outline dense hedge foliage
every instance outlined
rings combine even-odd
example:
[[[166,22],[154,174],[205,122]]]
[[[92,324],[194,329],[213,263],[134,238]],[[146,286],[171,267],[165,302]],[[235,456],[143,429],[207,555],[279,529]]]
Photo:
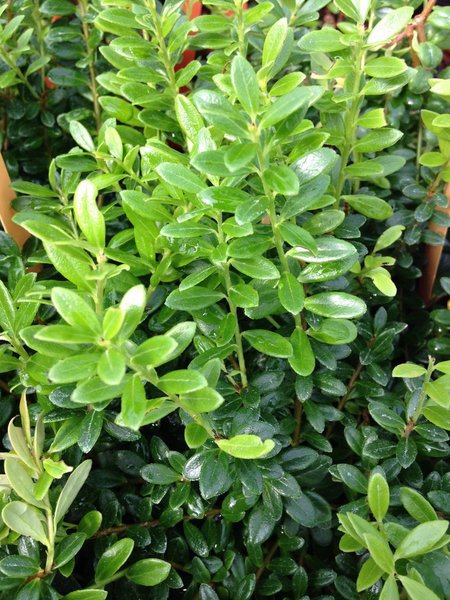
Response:
[[[205,1],[203,15],[189,20],[193,8],[179,1],[129,0],[27,0],[4,4],[0,37],[1,142],[16,193],[17,221],[32,235],[22,253],[5,233],[0,238],[1,422],[4,429],[0,503],[0,597],[5,600],[137,598],[202,600],[307,599],[433,600],[450,598],[449,516],[450,318],[445,303],[450,281],[442,272],[429,307],[416,291],[424,264],[423,246],[444,243],[437,227],[448,227],[446,184],[450,179],[450,80],[443,53],[449,47],[450,9],[426,2],[351,0],[262,1],[246,5],[240,0]]]

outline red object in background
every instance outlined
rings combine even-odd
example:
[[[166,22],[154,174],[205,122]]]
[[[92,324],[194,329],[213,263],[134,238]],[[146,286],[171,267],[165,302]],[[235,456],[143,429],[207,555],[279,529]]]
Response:
[[[45,79],[45,85],[47,89],[54,89],[58,86],[56,84],[52,82],[48,76],[46,76]]]

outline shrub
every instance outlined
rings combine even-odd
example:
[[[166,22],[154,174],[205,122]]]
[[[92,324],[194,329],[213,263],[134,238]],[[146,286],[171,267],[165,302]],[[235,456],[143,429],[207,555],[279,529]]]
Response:
[[[439,68],[446,42],[438,28],[448,29],[448,10],[429,3],[414,17],[414,7],[339,0],[319,17],[327,2],[242,4],[225,0],[208,3],[211,12],[189,21],[178,2],[78,4],[78,22],[71,3],[46,1],[41,7],[44,16],[71,10],[59,36],[73,28],[89,42],[80,56],[56,51],[53,72],[63,87],[89,76],[93,114],[68,112],[62,119],[75,142],[53,152],[47,180],[16,180],[18,222],[34,237],[23,257],[5,236],[2,241],[7,278],[0,286],[4,423],[8,423],[3,456],[1,594],[5,599],[56,598],[197,598],[201,600],[263,598],[382,598],[444,598],[450,595],[447,528],[449,403],[448,310],[427,310],[414,288],[422,270],[420,243],[443,244],[429,223],[447,226],[445,184],[448,179],[448,72]],[[20,62],[3,76],[6,84],[32,95],[36,85]],[[179,64],[186,49],[198,51],[197,59]],[[339,14],[336,27],[323,24],[331,10]],[[449,290],[448,278],[443,277],[437,294]],[[38,275],[27,270],[35,262],[44,265]]]

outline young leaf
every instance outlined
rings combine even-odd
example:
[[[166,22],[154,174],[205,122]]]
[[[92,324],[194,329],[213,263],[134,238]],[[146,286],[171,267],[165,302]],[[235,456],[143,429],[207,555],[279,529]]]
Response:
[[[392,10],[383,17],[375,26],[370,33],[367,39],[367,43],[371,45],[377,45],[388,42],[392,38],[403,30],[409,22],[412,16],[414,11],[413,7],[403,6],[403,7]]]
[[[369,477],[368,492],[368,501],[370,509],[377,521],[382,521],[386,515],[389,507],[390,498],[389,487],[384,477],[379,472],[375,472]]]
[[[57,501],[54,516],[55,526],[59,523],[67,512],[84,484],[88,476],[92,466],[92,460],[86,460],[79,465],[70,475]]]
[[[99,560],[95,572],[95,579],[96,583],[106,581],[112,577],[128,559],[134,547],[134,540],[127,537],[116,542],[104,551]]]
[[[84,299],[77,292],[66,288],[54,287],[51,294],[52,301],[56,309],[62,318],[73,327],[91,332],[96,335],[100,335],[101,329],[99,321],[97,316],[93,310]]]
[[[4,522],[10,529],[23,536],[28,536],[38,541],[47,547],[49,543],[47,535],[44,516],[39,510],[20,501],[12,501],[3,508],[2,514],[2,518]]]
[[[146,410],[146,398],[145,389],[139,374],[135,373],[129,380],[125,387],[122,395],[120,419],[123,425],[133,430],[138,430],[142,423]]]
[[[248,114],[254,119],[257,113],[259,105],[259,90],[257,78],[253,68],[249,62],[238,53],[234,58],[231,65],[231,79],[235,93],[241,104]]]
[[[379,567],[386,573],[393,574],[395,569],[394,562],[394,557],[388,544],[380,534],[376,535],[372,534],[366,534],[363,536],[372,558]]]
[[[448,521],[435,520],[428,522],[422,523],[409,532],[398,547],[395,553],[395,559],[406,558],[422,555],[429,551],[445,534],[448,528]]]
[[[247,459],[258,459],[268,454],[276,446],[272,440],[266,440],[263,442],[258,436],[250,434],[241,434],[228,439],[224,439],[216,440],[215,441],[219,448],[228,454],[236,458]]]
[[[398,576],[403,586],[406,590],[411,600],[424,600],[426,597],[426,600],[439,600],[439,597],[429,588],[423,584],[416,581],[406,576]]]
[[[126,576],[127,578],[138,585],[147,586],[155,586],[166,580],[169,575],[171,567],[169,563],[159,559],[152,558],[148,559],[144,559],[137,562],[127,569]]]
[[[96,186],[89,180],[83,180],[77,187],[74,195],[73,204],[74,212],[77,223],[89,242],[98,249],[104,248],[105,244],[105,223],[103,215],[97,206],[96,200],[98,192]]]

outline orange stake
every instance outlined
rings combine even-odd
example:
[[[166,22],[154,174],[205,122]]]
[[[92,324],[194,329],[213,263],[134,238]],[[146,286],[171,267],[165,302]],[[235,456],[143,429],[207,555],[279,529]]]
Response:
[[[10,186],[11,181],[2,156],[0,153],[0,219],[4,230],[13,238],[17,245],[21,248],[29,237],[29,233],[11,220],[15,213],[11,206],[11,202],[15,197],[15,193]]]

